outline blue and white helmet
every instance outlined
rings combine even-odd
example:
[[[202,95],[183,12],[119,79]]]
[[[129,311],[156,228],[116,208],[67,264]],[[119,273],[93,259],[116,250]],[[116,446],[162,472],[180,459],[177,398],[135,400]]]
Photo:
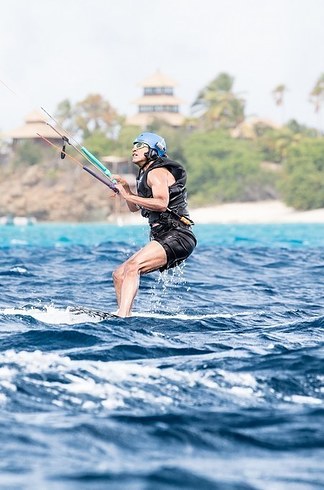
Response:
[[[154,158],[154,154],[159,157],[163,157],[166,153],[166,143],[164,139],[160,136],[154,133],[150,132],[143,132],[135,139],[133,143],[138,143],[142,142],[148,145],[152,151],[150,156],[150,158]]]

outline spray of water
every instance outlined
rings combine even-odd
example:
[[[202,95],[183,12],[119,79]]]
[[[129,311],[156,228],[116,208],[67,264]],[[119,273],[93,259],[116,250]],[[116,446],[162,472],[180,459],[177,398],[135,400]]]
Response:
[[[172,269],[162,272],[157,278],[157,279],[151,287],[149,291],[147,305],[145,305],[148,311],[154,313],[162,311],[166,313],[173,314],[181,313],[183,309],[182,299],[179,290],[184,287],[185,282],[184,273],[185,264],[183,263]]]

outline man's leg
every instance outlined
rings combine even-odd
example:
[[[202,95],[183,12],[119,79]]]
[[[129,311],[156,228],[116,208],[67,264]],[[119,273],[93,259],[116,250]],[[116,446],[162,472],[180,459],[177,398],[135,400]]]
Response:
[[[130,316],[133,303],[138,290],[140,275],[158,269],[167,263],[167,258],[166,253],[161,244],[155,241],[151,241],[147,245],[137,252],[131,257],[115,271],[114,270],[113,276],[118,306],[118,315],[122,317]]]

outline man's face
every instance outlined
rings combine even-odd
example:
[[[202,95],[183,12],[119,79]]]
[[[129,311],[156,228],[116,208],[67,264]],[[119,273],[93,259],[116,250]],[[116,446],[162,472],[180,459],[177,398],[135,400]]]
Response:
[[[147,162],[147,160],[145,154],[149,151],[149,147],[148,145],[144,143],[138,142],[133,145],[132,154],[132,162],[136,165],[140,167],[144,166]]]

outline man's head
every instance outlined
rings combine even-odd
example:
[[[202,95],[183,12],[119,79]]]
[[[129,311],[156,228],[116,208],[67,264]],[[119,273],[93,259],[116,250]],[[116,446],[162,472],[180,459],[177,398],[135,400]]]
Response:
[[[166,144],[164,139],[160,136],[154,133],[148,132],[143,132],[135,139],[133,143],[132,158],[133,163],[134,163],[141,167],[145,164],[159,157],[165,156],[166,152]]]

